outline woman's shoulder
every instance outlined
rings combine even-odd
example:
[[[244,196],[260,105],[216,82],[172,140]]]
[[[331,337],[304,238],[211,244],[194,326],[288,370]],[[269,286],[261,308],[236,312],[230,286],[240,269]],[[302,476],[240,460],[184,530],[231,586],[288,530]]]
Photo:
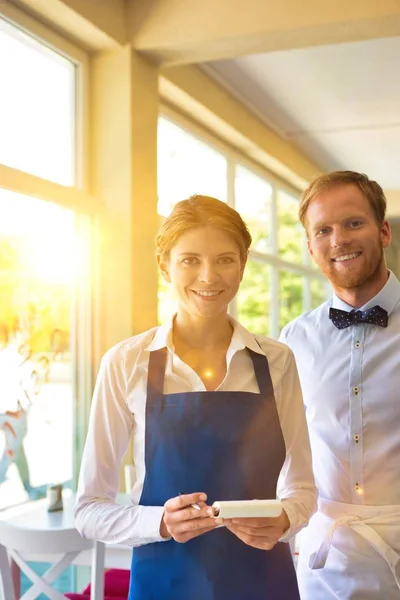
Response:
[[[104,355],[102,361],[103,362],[111,363],[117,361],[118,363],[121,359],[125,361],[128,357],[133,359],[148,347],[155,335],[159,327],[154,327],[141,333],[122,340],[110,348]]]
[[[283,356],[287,356],[291,352],[288,346],[282,342],[270,337],[261,335],[259,334],[254,335],[255,339],[265,354],[272,353],[279,354]]]
[[[261,349],[267,357],[270,368],[279,372],[284,371],[288,368],[294,358],[292,350],[285,344],[273,338],[257,334],[254,336]]]

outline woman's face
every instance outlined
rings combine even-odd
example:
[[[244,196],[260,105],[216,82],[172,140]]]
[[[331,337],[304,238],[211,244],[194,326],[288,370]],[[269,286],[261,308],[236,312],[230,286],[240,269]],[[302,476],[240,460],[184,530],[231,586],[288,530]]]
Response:
[[[179,304],[179,310],[187,313],[191,316],[208,317],[215,317],[222,313],[226,313],[228,305],[236,295],[243,275],[244,264],[241,259],[239,247],[231,235],[222,229],[211,226],[206,226],[188,230],[180,236],[171,250],[168,262],[160,265],[165,279],[171,283]]]

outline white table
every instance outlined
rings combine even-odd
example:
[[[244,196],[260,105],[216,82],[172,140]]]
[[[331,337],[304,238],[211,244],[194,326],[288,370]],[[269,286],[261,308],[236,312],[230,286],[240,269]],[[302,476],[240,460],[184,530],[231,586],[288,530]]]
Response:
[[[34,537],[36,532],[41,531],[62,533],[62,537],[69,540],[74,540],[76,536],[80,537],[74,525],[73,510],[75,495],[65,490],[63,498],[64,510],[51,513],[47,512],[47,499],[29,502],[0,512],[0,519]],[[113,568],[130,569],[131,564],[132,548],[128,546],[105,544],[104,568]],[[54,563],[58,557],[53,553],[49,554],[41,549],[36,552],[21,553],[21,557],[26,561]],[[70,564],[86,566],[92,566],[92,551],[88,549],[80,552]],[[117,497],[118,503],[129,504],[130,500],[128,495],[122,494]],[[14,565],[14,580],[18,587],[19,571]]]

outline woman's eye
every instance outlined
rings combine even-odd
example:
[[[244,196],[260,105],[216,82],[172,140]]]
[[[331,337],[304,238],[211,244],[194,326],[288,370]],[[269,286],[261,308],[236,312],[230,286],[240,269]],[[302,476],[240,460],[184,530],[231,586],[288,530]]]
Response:
[[[187,257],[182,260],[182,263],[188,265],[192,265],[196,263],[198,259],[195,257]]]

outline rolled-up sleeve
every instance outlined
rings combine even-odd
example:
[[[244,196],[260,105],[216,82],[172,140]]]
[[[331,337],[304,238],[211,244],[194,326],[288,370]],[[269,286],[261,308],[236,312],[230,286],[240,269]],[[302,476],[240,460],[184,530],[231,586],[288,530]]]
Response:
[[[282,431],[286,447],[286,459],[278,483],[278,496],[281,500],[290,522],[290,527],[281,541],[288,541],[306,525],[317,508],[317,489],[314,481],[310,443],[302,396],[299,378],[294,356],[291,350],[287,348],[279,394],[279,402],[277,402]]]
[[[128,447],[133,428],[133,416],[126,402],[126,382],[124,364],[124,348],[116,346],[103,357],[97,379],[92,402],[87,437],[83,454],[81,465],[76,503],[74,508],[75,524],[82,537],[101,541],[107,543],[125,544],[135,546],[164,540],[160,535],[159,530],[164,508],[159,506],[123,505],[115,503],[119,487],[119,476],[121,464]]]

